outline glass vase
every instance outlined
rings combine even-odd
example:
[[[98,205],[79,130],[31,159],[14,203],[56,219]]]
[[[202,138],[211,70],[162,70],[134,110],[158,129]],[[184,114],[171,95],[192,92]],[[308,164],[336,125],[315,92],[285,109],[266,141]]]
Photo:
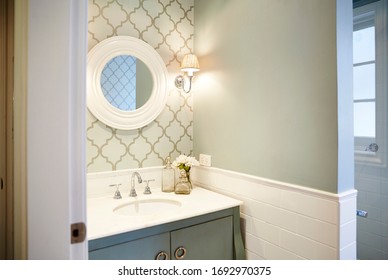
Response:
[[[188,178],[189,176],[188,172],[184,171],[186,170],[181,169],[180,171],[180,175],[178,183],[175,186],[175,193],[178,194],[190,194],[192,186]]]

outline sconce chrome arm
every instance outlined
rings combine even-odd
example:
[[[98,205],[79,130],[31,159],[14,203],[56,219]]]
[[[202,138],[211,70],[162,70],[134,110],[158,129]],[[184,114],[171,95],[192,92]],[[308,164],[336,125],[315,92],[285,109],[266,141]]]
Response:
[[[188,81],[189,87],[187,91],[185,87],[186,81],[185,76],[181,75],[178,75],[175,79],[175,86],[179,89],[184,89],[182,90],[186,93],[189,93],[191,91],[192,83],[193,76],[188,76]]]

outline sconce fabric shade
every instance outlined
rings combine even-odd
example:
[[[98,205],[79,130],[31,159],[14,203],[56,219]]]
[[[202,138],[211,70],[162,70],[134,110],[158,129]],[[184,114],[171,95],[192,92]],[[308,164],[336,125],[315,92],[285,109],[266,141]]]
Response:
[[[193,76],[193,73],[201,70],[199,65],[198,58],[193,54],[188,54],[186,55],[185,55],[181,63],[181,71],[187,72],[188,77],[189,76]]]

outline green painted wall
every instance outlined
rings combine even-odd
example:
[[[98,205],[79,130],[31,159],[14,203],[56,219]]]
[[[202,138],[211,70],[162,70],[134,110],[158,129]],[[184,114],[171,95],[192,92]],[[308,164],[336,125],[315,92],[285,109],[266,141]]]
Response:
[[[306,0],[210,0],[195,0],[195,22],[194,35],[195,51],[200,60],[201,71],[194,83],[194,152],[197,157],[199,153],[212,154],[212,165],[216,167],[318,189],[336,193],[338,189],[338,153],[337,80],[336,1]]]

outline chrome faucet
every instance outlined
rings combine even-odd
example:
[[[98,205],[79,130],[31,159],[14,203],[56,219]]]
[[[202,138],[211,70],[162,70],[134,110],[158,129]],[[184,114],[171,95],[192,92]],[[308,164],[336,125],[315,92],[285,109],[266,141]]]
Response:
[[[137,172],[133,172],[131,178],[131,187],[129,196],[132,197],[136,197],[137,195],[136,191],[135,190],[135,176],[137,176],[139,185],[141,182],[142,184],[142,179],[139,173]]]

